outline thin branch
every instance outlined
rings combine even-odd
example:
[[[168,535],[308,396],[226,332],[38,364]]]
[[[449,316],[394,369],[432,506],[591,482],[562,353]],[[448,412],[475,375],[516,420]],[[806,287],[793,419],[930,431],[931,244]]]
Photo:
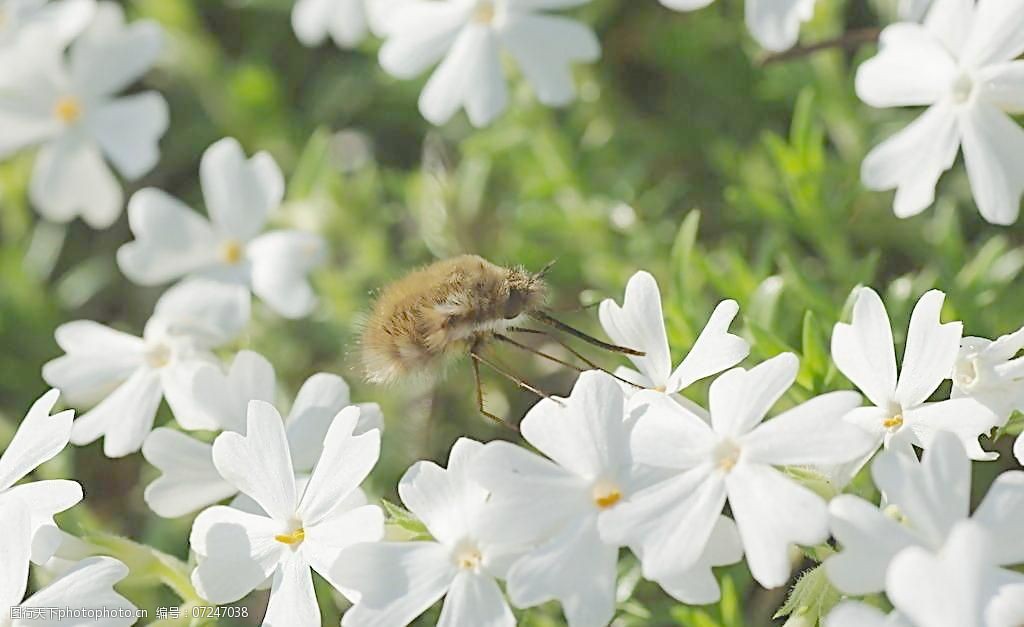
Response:
[[[877,27],[870,27],[849,31],[837,37],[810,44],[794,47],[786,51],[765,54],[757,61],[758,65],[763,66],[802,58],[824,50],[839,48],[845,50],[852,50],[864,44],[877,41],[882,29]]]

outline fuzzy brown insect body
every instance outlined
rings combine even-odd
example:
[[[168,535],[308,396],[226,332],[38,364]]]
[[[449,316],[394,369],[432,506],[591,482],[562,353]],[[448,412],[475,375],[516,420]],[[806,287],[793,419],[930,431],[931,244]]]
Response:
[[[504,268],[473,254],[439,261],[413,272],[384,289],[376,303],[362,337],[362,360],[367,380],[379,383],[390,383],[412,374],[425,373],[439,366],[445,356],[457,352],[464,354],[491,334],[505,330],[524,320],[530,312],[540,310],[545,303],[547,290],[542,273],[531,273],[520,267]]]

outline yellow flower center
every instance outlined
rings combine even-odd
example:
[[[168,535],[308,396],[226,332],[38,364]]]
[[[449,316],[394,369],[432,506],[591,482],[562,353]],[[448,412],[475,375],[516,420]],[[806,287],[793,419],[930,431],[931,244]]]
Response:
[[[654,390],[658,392],[665,393],[667,389],[668,388],[664,385],[660,385],[653,388]]]
[[[300,544],[305,540],[305,532],[303,528],[300,527],[289,533],[275,536],[275,540],[286,545],[293,546]]]
[[[496,10],[494,4],[491,0],[481,0],[475,7],[472,18],[474,22],[482,24],[489,24],[493,23],[496,14]]]
[[[227,240],[221,246],[221,250],[220,252],[221,258],[226,264],[234,265],[240,262],[243,256],[243,248],[241,244],[234,240]]]
[[[151,368],[157,369],[162,368],[170,362],[172,354],[170,348],[164,344],[159,344],[148,349],[145,356],[146,362]]]
[[[592,497],[595,504],[601,509],[606,509],[614,506],[620,501],[623,495],[618,486],[610,482],[600,481],[592,487]]]
[[[456,553],[454,562],[461,569],[475,571],[481,567],[483,559],[482,555],[479,549],[474,546],[467,546]]]
[[[903,417],[901,413],[897,413],[891,417],[884,420],[882,423],[885,428],[890,430],[894,430],[899,428],[903,425],[904,421]]]
[[[81,117],[82,109],[80,102],[75,97],[66,96],[59,98],[54,107],[54,114],[62,123],[69,124],[76,122]]]
[[[719,469],[726,473],[730,472],[737,464],[741,453],[741,449],[736,443],[726,438],[719,443],[714,452],[714,458]]]

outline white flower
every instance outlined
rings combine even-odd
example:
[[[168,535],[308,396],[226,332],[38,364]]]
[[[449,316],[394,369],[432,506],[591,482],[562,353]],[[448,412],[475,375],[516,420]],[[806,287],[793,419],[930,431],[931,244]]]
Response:
[[[986,620],[985,627],[1019,627],[1024,624],[1024,583],[1005,585],[991,602],[986,610],[985,616]]]
[[[62,46],[67,44],[85,28],[93,17],[96,7],[94,0],[59,0],[51,3],[46,0],[0,0],[0,51],[4,51],[21,37],[50,37],[56,45]]]
[[[132,603],[115,591],[113,586],[128,576],[129,570],[121,561],[108,557],[93,557],[81,561],[72,569],[26,599],[22,600],[27,584],[27,573],[8,590],[0,574],[0,627],[30,627],[41,624],[58,625],[65,627],[125,627],[137,622],[137,609]],[[11,620],[11,610],[18,605],[25,610],[38,609],[45,618],[50,608],[104,611],[103,617],[95,618],[86,616],[64,618],[59,620],[42,620],[28,616]],[[0,521],[6,535],[9,531],[17,532],[18,522],[4,521],[0,512]]]
[[[1003,536],[993,535],[980,525],[970,521],[959,522],[953,528],[945,545],[936,553],[921,547],[910,547],[899,554],[893,561],[888,572],[886,587],[887,596],[895,608],[917,625],[931,627],[995,627],[985,622],[985,612],[994,597],[1001,591],[1024,583],[1024,575],[994,566],[991,557],[1008,548],[1014,541]],[[1020,546],[1019,535],[1015,542]]]
[[[919,22],[923,20],[933,0],[899,0],[898,8],[897,12],[899,17],[902,21]]]
[[[937,179],[953,165],[961,145],[974,198],[983,217],[993,224],[1011,224],[1017,219],[1024,182],[1024,174],[1018,166],[1024,156],[1024,130],[1009,116],[1024,111],[1024,62],[1012,61],[1024,51],[1024,0],[935,0],[923,24],[898,22],[882,32],[880,53],[860,66],[855,83],[859,98],[874,107],[929,106],[913,123],[872,150],[862,165],[862,180],[867,187],[877,191],[896,189],[894,211],[899,218],[916,215],[934,203]]]
[[[210,219],[205,219],[176,199],[157,189],[147,188],[135,193],[129,203],[129,223],[136,240],[121,246],[117,256],[120,269],[130,280],[143,285],[158,285],[186,276],[201,276],[229,284],[243,284],[281,315],[295,319],[308,315],[318,301],[307,279],[308,272],[324,261],[324,241],[315,234],[290,230],[277,230],[261,234],[271,213],[280,205],[284,192],[284,177],[271,156],[261,151],[248,160],[237,140],[227,138],[214,143],[205,151],[200,164],[200,180]]]
[[[481,513],[487,506],[488,492],[473,482],[473,463],[483,446],[477,441],[461,438],[452,446],[447,469],[426,461],[417,462],[404,475],[399,485],[399,493],[405,506],[424,523],[434,540],[366,543],[353,546],[343,551],[331,572],[339,583],[358,592],[360,600],[341,618],[344,627],[405,625],[445,596],[439,624],[448,626],[469,625],[482,627],[515,626],[515,620],[496,581],[504,576],[519,547],[509,544],[484,523]]]
[[[1014,443],[1013,451],[1015,456],[1020,464],[1024,465],[1024,435],[1018,435]]]
[[[869,288],[861,288],[856,298],[851,323],[837,323],[832,334],[831,353],[837,368],[865,394],[874,406],[857,408],[845,418],[875,436],[876,444],[910,453],[912,444],[927,449],[937,432],[944,431],[954,433],[961,441],[972,459],[991,460],[998,455],[982,450],[976,438],[997,425],[997,417],[987,408],[971,398],[959,398],[931,403],[926,401],[951,373],[958,354],[962,330],[961,322],[940,323],[940,316],[945,294],[934,289],[923,295],[912,311],[901,369],[898,378],[892,331],[887,312],[878,294]],[[851,477],[867,461],[873,450],[864,458],[840,473]]]
[[[191,547],[201,558],[191,580],[202,598],[217,604],[234,603],[272,577],[270,600],[263,625],[321,625],[310,568],[318,572],[350,599],[355,600],[353,593],[335,583],[329,571],[342,549],[354,543],[377,541],[383,536],[383,514],[376,505],[345,507],[347,497],[356,491],[377,461],[380,450],[380,433],[376,430],[354,436],[360,410],[356,407],[345,408],[333,422],[324,439],[323,451],[304,490],[299,491],[282,418],[271,404],[253,400],[249,405],[246,435],[230,432],[219,435],[213,446],[213,460],[222,477],[261,506],[263,515],[224,506],[209,507],[195,519],[190,537]]]
[[[892,612],[887,615],[880,610],[867,604],[854,601],[843,601],[836,606],[827,616],[824,621],[824,627],[915,627],[897,612]]]
[[[573,63],[595,61],[600,55],[600,46],[593,32],[586,26],[569,18],[547,14],[542,11],[585,4],[589,0],[448,0],[440,1],[410,0],[391,11],[383,27],[387,39],[380,51],[380,63],[387,72],[400,79],[413,78],[440,61],[420,96],[419,107],[425,118],[436,125],[444,124],[461,108],[465,108],[471,123],[478,127],[487,125],[505,109],[508,99],[506,80],[501,58],[503,50],[511,56],[541,103],[551,106],[564,106],[576,98],[571,69]]]
[[[205,281],[184,282],[167,291],[158,302],[141,338],[86,320],[72,321],[57,328],[55,338],[66,354],[47,363],[43,369],[43,378],[51,385],[61,390],[72,405],[96,405],[76,420],[73,426],[71,442],[83,446],[105,435],[104,452],[108,457],[121,457],[137,451],[151,430],[161,399],[165,397],[175,415],[187,415],[193,410],[190,375],[197,362],[215,359],[209,349],[223,344],[239,334],[249,318],[249,297],[246,290],[225,288]]]
[[[0,158],[26,147],[40,145],[30,183],[30,198],[41,214],[51,221],[66,222],[79,215],[93,228],[107,228],[119,217],[123,206],[123,190],[103,158],[109,160],[125,179],[136,179],[151,170],[159,159],[158,141],[168,127],[168,104],[158,92],[150,91],[120,97],[116,95],[144,75],[156,60],[162,45],[162,31],[156,23],[142,20],[125,26],[122,9],[112,1],[99,4],[92,24],[72,45],[66,60],[61,43],[33,35],[10,61],[11,74],[0,86]]]
[[[761,46],[772,51],[781,51],[791,48],[798,40],[800,25],[813,17],[816,0],[746,0],[746,22],[748,29]],[[682,11],[690,11],[703,8],[711,4],[714,0],[659,0],[663,5],[671,9]]]
[[[951,374],[953,398],[968,397],[976,400],[991,409],[999,418],[999,425],[1004,425],[1014,410],[1024,409],[1024,358],[1015,358],[1018,352],[1024,348],[1024,327],[1014,333],[1002,336],[994,341],[978,337],[964,337]]]
[[[157,428],[147,437],[142,449],[143,456],[164,474],[145,488],[144,499],[152,510],[162,517],[182,516],[236,495],[238,489],[221,477],[214,464],[212,445],[170,428]],[[239,351],[226,374],[217,364],[200,363],[191,375],[192,412],[175,417],[182,428],[232,431],[245,434],[246,412],[250,400],[275,401],[276,379],[273,367],[263,356],[250,351]],[[318,373],[309,378],[301,387],[285,420],[289,449],[298,478],[307,478],[321,454],[325,434],[340,411],[350,405],[349,387],[344,380],[334,374]],[[360,419],[355,431],[356,435],[382,427],[381,409],[374,403],[360,404]]]
[[[739,363],[749,354],[749,346],[745,340],[727,331],[738,312],[738,304],[731,300],[723,301],[716,307],[707,324],[688,353],[674,370],[663,317],[660,292],[656,280],[649,273],[641,271],[633,275],[627,284],[622,307],[609,298],[602,302],[599,311],[600,321],[606,333],[615,343],[646,353],[643,357],[630,356],[637,370],[617,369],[616,374],[643,387],[651,388],[671,394],[677,393],[699,380],[721,372]]]
[[[352,48],[364,39],[368,30],[367,3],[375,0],[297,0],[291,14],[292,27],[299,41],[306,46],[317,46],[323,43],[329,35],[336,45],[343,48]]]
[[[511,543],[533,547],[510,568],[507,578],[508,596],[516,607],[529,607],[557,598],[571,626],[606,625],[614,615],[616,570],[619,543],[606,540],[599,531],[599,521],[624,506],[642,485],[641,470],[634,464],[629,448],[629,431],[625,420],[623,391],[605,372],[582,373],[568,400],[542,400],[526,415],[520,426],[524,438],[552,461],[506,442],[493,442],[485,446],[474,466],[473,477],[492,494],[485,518],[493,533]],[[717,599],[720,591],[709,567],[737,561],[741,558],[734,528],[724,521],[713,543],[701,542],[694,561],[655,577],[672,595],[695,602],[707,603]]]
[[[58,390],[50,390],[32,405],[7,448],[0,457],[0,509],[13,508],[25,514],[28,536],[13,541],[24,545],[24,559],[7,557],[0,552],[0,563],[19,568],[18,561],[24,561],[23,568],[27,570],[29,557],[36,563],[42,564],[52,556],[60,544],[60,533],[53,520],[54,515],[70,508],[82,499],[82,488],[77,482],[68,480],[47,480],[18,483],[45,462],[53,458],[66,447],[71,432],[73,412],[69,410],[50,416],[59,396]],[[7,527],[0,525],[6,537]],[[0,588],[4,585],[0,573]],[[6,607],[0,604],[0,611]]]
[[[958,440],[951,433],[938,434],[920,463],[915,457],[886,452],[879,455],[872,467],[874,482],[885,497],[882,509],[856,496],[841,495],[832,500],[829,506],[832,532],[844,550],[826,559],[825,566],[829,578],[840,591],[854,596],[883,591],[885,587],[886,575],[893,559],[908,547],[919,546],[936,552],[946,543],[953,528],[969,517],[971,477],[970,461]],[[995,481],[971,518],[1001,542],[999,552],[992,559],[995,565],[1011,565],[1024,562],[1024,543],[1020,542],[1020,531],[1024,526],[1024,472],[1015,471],[1002,473]]]
[[[749,370],[738,368],[728,371],[713,382],[710,389],[710,422],[658,393],[640,392],[631,399],[632,410],[640,413],[631,435],[631,451],[636,462],[672,471],[668,478],[634,495],[631,500],[605,515],[601,529],[608,538],[642,546],[644,572],[656,575],[695,563],[726,502],[730,504],[753,577],[766,588],[784,585],[790,574],[789,548],[793,544],[814,545],[828,538],[828,515],[824,500],[774,467],[846,462],[859,456],[871,446],[871,438],[860,429],[841,420],[841,416],[858,404],[860,396],[851,392],[828,393],[797,406],[762,424],[767,412],[795,381],[799,364],[795,356],[786,352]]]

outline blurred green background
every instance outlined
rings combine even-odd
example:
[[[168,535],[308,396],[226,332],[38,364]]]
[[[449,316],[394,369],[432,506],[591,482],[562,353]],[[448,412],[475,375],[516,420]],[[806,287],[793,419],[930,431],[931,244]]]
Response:
[[[599,335],[595,310],[579,308],[607,297],[619,299],[630,274],[649,269],[661,283],[674,359],[681,358],[718,300],[732,297],[742,305],[736,328],[754,344],[749,364],[788,349],[804,356],[800,382],[786,402],[850,385],[829,366],[828,337],[856,284],[869,284],[883,293],[901,343],[911,305],[932,286],[948,292],[946,316],[962,319],[969,334],[993,337],[1021,326],[1024,296],[1018,281],[1024,261],[1020,227],[989,227],[978,217],[960,164],[940,182],[937,206],[916,219],[900,220],[891,215],[891,194],[868,193],[859,183],[859,163],[868,149],[911,119],[913,111],[875,111],[857,101],[852,86],[854,68],[875,48],[825,52],[768,66],[744,29],[741,0],[723,0],[696,14],[672,13],[653,0],[597,0],[571,13],[596,28],[604,49],[600,62],[578,69],[579,101],[565,110],[543,109],[513,72],[510,110],[490,128],[474,131],[461,115],[444,128],[431,128],[415,109],[422,81],[397,82],[379,70],[373,39],[354,51],[302,48],[290,29],[288,0],[141,0],[125,3],[130,17],[157,19],[168,31],[166,55],[144,83],[168,97],[172,120],[158,168],[126,191],[153,185],[202,208],[197,171],[202,150],[222,136],[236,136],[249,151],[269,150],[289,177],[288,197],[275,223],[318,230],[330,241],[330,263],[313,277],[323,304],[309,320],[286,321],[258,306],[248,334],[227,351],[248,347],[267,356],[277,369],[282,399],[290,399],[305,378],[318,371],[338,372],[352,384],[354,400],[381,402],[387,421],[383,458],[371,479],[370,492],[395,501],[396,480],[416,458],[445,459],[450,444],[461,434],[484,440],[512,436],[476,413],[470,364],[457,362],[438,385],[363,385],[356,362],[357,337],[375,290],[420,264],[465,251],[536,269],[552,259],[553,305],[566,320]],[[160,291],[131,285],[117,270],[113,252],[130,237],[124,217],[109,231],[42,223],[26,201],[31,154],[0,164],[0,443],[6,442],[31,402],[45,390],[40,366],[59,354],[52,332],[62,322],[85,317],[139,334]],[[39,471],[40,476],[73,476],[84,484],[87,500],[61,520],[71,533],[119,533],[186,560],[189,519],[161,521],[146,509],[141,491],[156,474],[139,456],[106,460],[98,444],[68,451]],[[742,566],[723,570],[727,597],[718,607],[679,608],[651,584],[641,582],[617,619],[621,625],[768,625],[787,591],[758,589]],[[858,1],[825,0],[802,33],[810,43],[891,20],[890,7]],[[548,391],[567,394],[575,374],[502,349],[500,359]],[[489,409],[517,421],[536,399],[489,375],[486,384]],[[150,581],[134,581],[125,590],[142,607],[177,604],[177,596]],[[1002,461],[975,466],[977,499],[996,472],[1011,466],[1005,438],[993,445],[1004,453]],[[561,625],[556,605],[524,613],[524,625]],[[340,613],[319,581],[325,624],[335,624]],[[632,561],[624,559],[623,596],[637,583]],[[620,357],[586,351],[603,365],[616,366]],[[249,602],[257,609],[266,597],[256,593]],[[171,420],[165,407],[157,422]]]

